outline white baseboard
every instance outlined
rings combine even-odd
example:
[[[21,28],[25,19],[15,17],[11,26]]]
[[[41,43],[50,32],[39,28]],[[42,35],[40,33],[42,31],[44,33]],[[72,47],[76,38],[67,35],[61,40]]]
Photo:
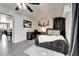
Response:
[[[21,39],[23,40],[19,40],[13,41],[13,43],[17,43],[22,41],[27,39]]]

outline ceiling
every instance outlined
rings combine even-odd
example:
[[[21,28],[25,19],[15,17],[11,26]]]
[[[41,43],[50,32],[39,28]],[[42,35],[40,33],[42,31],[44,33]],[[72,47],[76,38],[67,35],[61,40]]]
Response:
[[[53,17],[62,16],[63,14],[64,5],[68,4],[66,3],[40,3],[40,5],[35,5],[27,4],[33,9],[34,13],[33,11],[32,13],[27,10],[29,9],[24,10],[24,9],[17,11],[15,11],[15,9],[17,5],[16,3],[0,3],[0,6],[7,8],[19,14],[21,14],[29,17],[36,18],[49,17]]]

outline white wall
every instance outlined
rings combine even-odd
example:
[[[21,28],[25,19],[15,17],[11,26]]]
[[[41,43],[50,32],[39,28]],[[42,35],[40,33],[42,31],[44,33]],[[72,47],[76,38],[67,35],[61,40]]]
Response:
[[[38,31],[40,31],[40,27],[38,25],[38,21],[48,21],[49,19],[49,24],[48,28],[53,28],[53,18],[49,17],[44,17],[46,18],[35,19],[33,22],[33,28],[38,29]]]
[[[16,15],[14,22],[14,42],[18,42],[26,39],[25,32],[26,32],[24,28],[23,27],[23,21],[24,17],[22,16]]]
[[[24,19],[28,20],[27,17],[21,15],[20,17],[20,15],[16,15],[14,23],[14,38],[15,40],[14,41],[15,43],[23,40],[27,40],[27,36],[26,32],[31,31],[31,28],[23,28],[23,20],[26,20]],[[30,19],[30,21],[31,21],[31,20]]]
[[[12,40],[14,43],[24,40],[26,40],[26,33],[28,29],[26,28],[27,29],[23,28],[23,19],[26,19],[27,21],[27,17],[25,16],[24,16],[17,14],[14,12],[6,8],[4,8],[0,6],[0,13],[5,14],[12,15],[13,17],[13,34],[12,32],[13,36]]]
[[[69,46],[71,44],[70,40],[71,42],[70,38],[71,40],[71,36],[72,24],[72,4],[67,4],[69,5],[65,5],[64,10],[63,16],[66,17],[66,37],[69,43]]]

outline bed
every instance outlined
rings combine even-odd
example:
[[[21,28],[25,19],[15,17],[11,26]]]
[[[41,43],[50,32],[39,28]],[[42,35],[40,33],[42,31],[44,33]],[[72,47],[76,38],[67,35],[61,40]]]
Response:
[[[69,49],[68,45],[69,47],[68,42],[65,36],[66,32],[65,34],[65,21],[66,19],[62,17],[57,17],[53,19],[53,28],[48,28],[46,32],[46,35],[37,35],[36,39],[35,40],[35,44],[40,47],[41,47],[54,51],[62,53],[65,55],[69,54],[68,53],[68,47]]]
[[[35,38],[35,43],[37,46],[45,48],[51,50],[62,53],[65,55],[67,55],[68,51],[68,43],[63,35],[62,36],[60,30],[56,30],[50,29],[47,31],[47,35],[37,35],[36,40]]]
[[[68,45],[66,41],[63,36],[59,35],[61,36],[49,35],[38,35],[38,36],[35,40],[36,45],[44,48],[56,51],[64,54],[65,55],[67,55],[68,51]]]

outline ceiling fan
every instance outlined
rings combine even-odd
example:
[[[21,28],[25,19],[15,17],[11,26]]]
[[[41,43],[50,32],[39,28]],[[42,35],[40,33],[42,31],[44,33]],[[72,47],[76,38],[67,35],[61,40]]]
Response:
[[[29,4],[25,3],[21,3],[17,4],[17,5],[15,9],[17,11],[21,9],[23,7],[25,10],[27,8],[30,12],[34,12],[33,11],[29,5],[28,7],[28,4],[35,5],[40,5],[40,3],[27,3]]]

